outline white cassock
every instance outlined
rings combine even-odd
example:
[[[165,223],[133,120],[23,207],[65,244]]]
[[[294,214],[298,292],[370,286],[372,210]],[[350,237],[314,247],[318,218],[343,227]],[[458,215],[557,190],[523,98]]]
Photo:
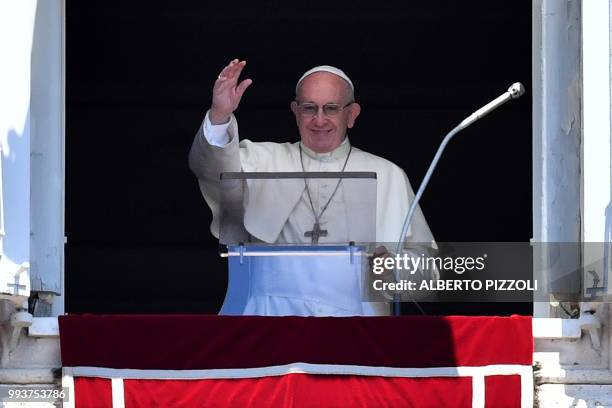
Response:
[[[308,181],[313,210],[304,183],[265,183],[247,182],[247,191],[241,199],[244,212],[244,227],[254,241],[279,244],[292,243],[311,244],[311,239],[304,234],[312,230],[315,221],[314,212],[319,214],[331,196],[331,201],[320,219],[321,228],[327,230],[327,235],[318,239],[321,244],[373,241],[380,243],[397,243],[405,217],[414,194],[404,171],[390,161],[350,146],[348,138],[336,149],[327,153],[317,153],[301,144],[302,158],[300,160],[300,143],[255,143],[248,140],[239,141],[237,121],[233,115],[228,125],[211,126],[207,115],[195,138],[189,156],[190,167],[197,177],[201,191],[213,214],[211,233],[218,238],[220,225],[222,198],[219,175],[225,172],[341,172],[350,150],[345,172],[375,172],[377,176],[375,234],[363,230],[358,214],[352,214],[345,197],[351,195],[349,183],[340,183],[335,193],[337,179],[313,179]],[[349,277],[351,270],[341,274],[333,274],[324,269],[317,274],[297,258],[292,261],[285,258],[283,269],[289,265],[293,273],[283,272],[274,260],[268,260],[265,273],[253,275],[244,314],[266,315],[333,316],[368,315],[389,315],[388,304],[361,301],[362,287],[358,276]],[[422,212],[418,209],[409,230],[406,248],[410,250],[410,242],[418,243],[417,250],[422,251],[423,245],[435,248],[434,240]]]

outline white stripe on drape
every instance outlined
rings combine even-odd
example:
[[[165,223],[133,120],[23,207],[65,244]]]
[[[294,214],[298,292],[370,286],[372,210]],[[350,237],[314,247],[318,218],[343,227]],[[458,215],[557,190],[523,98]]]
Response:
[[[111,377],[112,399],[112,408],[125,408],[124,387],[123,378],[119,377]]]
[[[252,368],[230,369],[177,370],[158,370],[116,369],[100,367],[64,367],[62,385],[69,389],[69,402],[64,404],[64,408],[74,408],[74,384],[73,377],[78,376],[107,378],[111,379],[113,408],[125,408],[123,379],[166,379],[170,380],[193,379],[216,379],[249,378],[305,373],[326,375],[333,374],[390,377],[411,377],[415,378],[432,377],[472,377],[472,408],[485,408],[485,377],[495,375],[519,375],[521,379],[521,408],[529,408],[533,406],[533,374],[532,367],[527,365],[504,365],[441,367],[413,368],[379,367],[368,366],[298,363],[284,365]]]

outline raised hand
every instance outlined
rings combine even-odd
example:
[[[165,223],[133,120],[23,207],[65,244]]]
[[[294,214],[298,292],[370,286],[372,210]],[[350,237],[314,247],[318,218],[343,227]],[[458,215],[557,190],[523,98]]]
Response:
[[[213,88],[212,105],[209,114],[209,119],[213,125],[217,124],[226,123],[229,119],[231,114],[236,110],[245,91],[252,83],[252,79],[246,79],[238,83],[240,75],[247,61],[241,61],[234,59],[223,69],[216,80]]]

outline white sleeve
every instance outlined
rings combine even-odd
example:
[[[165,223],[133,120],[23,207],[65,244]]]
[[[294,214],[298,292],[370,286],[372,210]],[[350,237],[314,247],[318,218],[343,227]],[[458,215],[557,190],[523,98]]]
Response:
[[[228,132],[230,121],[226,123],[217,125],[213,125],[210,121],[207,114],[204,120],[204,134],[209,144],[219,147],[223,147],[229,143],[230,139]]]

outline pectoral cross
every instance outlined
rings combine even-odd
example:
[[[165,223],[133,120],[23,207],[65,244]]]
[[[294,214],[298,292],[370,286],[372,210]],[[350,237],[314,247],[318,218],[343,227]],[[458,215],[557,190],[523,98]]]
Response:
[[[306,231],[304,234],[305,237],[311,237],[311,243],[314,244],[318,244],[319,238],[320,237],[324,237],[328,235],[328,231],[326,230],[321,230],[320,225],[317,221],[316,223],[314,223],[312,231]]]

